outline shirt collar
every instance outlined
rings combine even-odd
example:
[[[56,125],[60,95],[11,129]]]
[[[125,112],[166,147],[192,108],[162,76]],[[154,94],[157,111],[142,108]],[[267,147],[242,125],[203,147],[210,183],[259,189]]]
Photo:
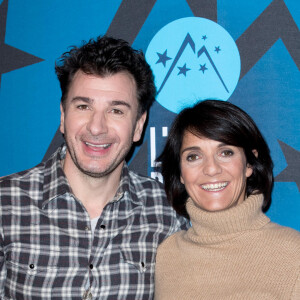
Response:
[[[62,145],[62,146],[58,148],[56,152],[45,162],[44,169],[43,195],[43,199],[42,206],[43,207],[49,202],[53,199],[57,197],[66,193],[71,193],[71,189],[69,185],[66,177],[63,170],[61,162],[65,157],[66,151],[66,145]]]
[[[114,198],[112,201],[118,201],[122,199],[125,195],[129,197],[126,198],[138,205],[141,205],[141,200],[140,202],[137,196],[137,194],[136,187],[130,175],[130,172],[128,167],[126,163],[124,163],[120,179],[120,183],[118,189]]]

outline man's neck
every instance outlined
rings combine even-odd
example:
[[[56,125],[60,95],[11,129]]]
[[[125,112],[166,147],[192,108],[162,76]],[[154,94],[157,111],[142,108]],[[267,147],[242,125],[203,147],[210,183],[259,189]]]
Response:
[[[69,183],[73,193],[82,203],[86,209],[89,214],[91,219],[100,216],[103,210],[107,203],[111,201],[115,195],[119,186],[120,180],[123,164],[120,164],[113,172],[105,176],[98,178],[92,177],[87,175],[83,173],[76,167],[71,167],[64,165],[64,171]]]

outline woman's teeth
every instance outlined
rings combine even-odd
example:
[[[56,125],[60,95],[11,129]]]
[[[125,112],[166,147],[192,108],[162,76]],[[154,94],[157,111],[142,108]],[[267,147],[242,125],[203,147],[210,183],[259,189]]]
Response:
[[[228,182],[222,182],[224,183],[219,183],[209,184],[201,185],[202,188],[207,191],[218,191],[224,189],[228,184]]]

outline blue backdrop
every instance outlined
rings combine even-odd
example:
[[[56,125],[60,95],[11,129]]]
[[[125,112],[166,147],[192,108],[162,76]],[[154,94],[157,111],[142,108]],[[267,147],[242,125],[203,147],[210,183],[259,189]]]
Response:
[[[131,0],[99,0],[95,1],[71,0],[0,0],[0,115],[1,125],[0,176],[30,168],[49,156],[62,141],[58,129],[60,117],[59,109],[60,97],[59,85],[54,73],[54,61],[72,45],[80,45],[82,41],[105,33],[128,40],[134,47],[143,50],[155,74],[157,87],[162,87],[150,112],[149,122],[142,145],[136,149],[129,163],[131,168],[140,173],[159,178],[154,161],[164,144],[168,129],[176,113],[171,107],[175,102],[181,107],[209,95],[234,103],[249,113],[257,123],[269,144],[275,165],[274,171],[275,181],[272,204],[267,214],[276,222],[300,230],[300,124],[299,120],[300,114],[300,4],[299,0]],[[214,94],[218,86],[226,92]]]

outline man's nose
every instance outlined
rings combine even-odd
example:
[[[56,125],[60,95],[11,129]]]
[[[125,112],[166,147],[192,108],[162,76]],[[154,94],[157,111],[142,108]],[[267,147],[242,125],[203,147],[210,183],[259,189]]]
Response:
[[[108,129],[107,124],[107,118],[104,112],[94,112],[91,115],[87,125],[87,129],[89,130],[92,135],[97,135],[107,133]]]

